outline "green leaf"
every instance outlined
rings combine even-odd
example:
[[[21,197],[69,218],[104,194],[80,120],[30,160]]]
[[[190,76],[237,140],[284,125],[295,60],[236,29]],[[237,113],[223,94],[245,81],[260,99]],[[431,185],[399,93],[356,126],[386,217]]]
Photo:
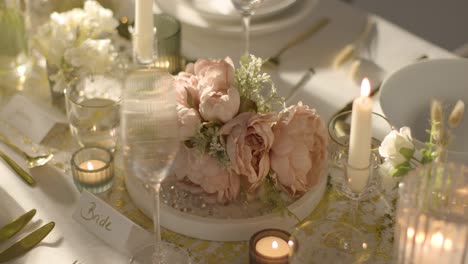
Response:
[[[194,100],[192,95],[188,89],[189,88],[184,87],[187,93],[187,103],[190,108],[195,108],[194,104]]]
[[[406,160],[411,160],[411,157],[412,159],[414,153],[414,149],[405,148],[401,148],[399,152],[404,156]]]
[[[391,169],[389,173],[391,173],[389,174],[395,177],[398,177],[406,175],[410,170],[412,170],[411,164],[407,161]]]

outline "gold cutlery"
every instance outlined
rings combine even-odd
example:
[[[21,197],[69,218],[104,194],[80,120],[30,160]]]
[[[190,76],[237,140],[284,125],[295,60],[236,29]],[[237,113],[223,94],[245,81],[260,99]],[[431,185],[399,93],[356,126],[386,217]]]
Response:
[[[0,252],[0,263],[8,262],[15,258],[24,254],[30,250],[39,243],[52,231],[55,226],[55,222],[51,222],[47,224],[34,231],[11,246]]]
[[[298,35],[293,39],[290,41],[283,47],[273,56],[267,59],[266,62],[271,64],[275,66],[278,66],[280,62],[280,56],[286,51],[290,48],[294,46],[308,38],[318,32],[322,29],[327,25],[328,25],[330,21],[331,20],[327,17],[320,19],[316,22],[312,24],[303,32]]]
[[[45,165],[47,163],[53,158],[53,154],[51,153],[50,153],[46,155],[30,156],[30,155],[23,151],[9,140],[5,135],[0,134],[0,141],[7,145],[10,148],[16,152],[21,155],[26,159],[28,167],[32,168]]]
[[[5,153],[0,150],[0,157],[17,173],[28,185],[33,186],[37,183],[36,182],[34,178],[22,168],[12,159],[5,154]]]
[[[315,73],[315,72],[314,68],[309,68],[304,74],[296,85],[291,89],[289,93],[285,98],[285,100],[287,104],[290,103],[290,99],[294,97],[297,93],[312,77]]]
[[[4,242],[5,241],[10,238],[17,233],[25,226],[26,226],[34,216],[36,213],[36,211],[37,210],[33,209],[19,217],[10,223],[0,228],[0,243]]]

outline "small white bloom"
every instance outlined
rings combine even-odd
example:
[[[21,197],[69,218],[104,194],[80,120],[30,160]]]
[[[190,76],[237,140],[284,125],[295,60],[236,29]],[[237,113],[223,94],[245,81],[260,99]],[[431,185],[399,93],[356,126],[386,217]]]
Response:
[[[379,154],[387,161],[391,162],[395,167],[410,160],[414,152],[415,148],[411,134],[411,131],[409,127],[401,127],[400,131],[392,130],[384,139],[381,144],[379,148]]]
[[[94,73],[103,73],[107,71],[112,67],[114,62],[117,55],[111,42],[110,39],[95,40],[91,39],[87,39],[76,48],[71,48],[66,51],[64,55],[65,60],[73,66],[82,70]]]

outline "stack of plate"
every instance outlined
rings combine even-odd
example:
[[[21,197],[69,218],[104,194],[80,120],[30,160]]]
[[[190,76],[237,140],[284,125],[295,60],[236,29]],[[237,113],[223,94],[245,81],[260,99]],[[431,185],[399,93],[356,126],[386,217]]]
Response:
[[[194,27],[222,33],[240,33],[242,30],[241,21],[241,17],[235,9],[230,0],[157,0],[158,7],[163,11],[177,18],[184,24]],[[263,4],[257,9],[255,14],[252,19],[251,34],[259,34],[270,33],[285,28],[294,24],[301,20],[312,12],[318,1],[319,0],[265,0]]]

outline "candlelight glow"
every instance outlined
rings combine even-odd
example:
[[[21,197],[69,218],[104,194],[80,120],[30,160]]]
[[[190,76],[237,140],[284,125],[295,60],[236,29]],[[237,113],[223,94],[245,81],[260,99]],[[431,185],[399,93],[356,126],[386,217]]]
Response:
[[[416,240],[415,238],[416,243],[420,244],[420,243],[424,242],[425,238],[425,234],[421,232],[420,234],[419,232],[416,236]]]
[[[411,239],[414,237],[415,231],[413,228],[408,228],[407,232],[407,236],[410,240]]]
[[[450,239],[446,239],[444,243],[444,249],[446,250],[450,250],[452,247],[452,241]]]
[[[92,163],[91,162],[87,162],[87,169],[89,170],[93,170],[94,168]]]
[[[371,87],[370,82],[367,78],[364,78],[361,84],[361,96],[369,96],[371,91]]]
[[[290,240],[288,241],[288,245],[292,247],[294,244],[294,242]]]
[[[438,232],[432,236],[431,241],[432,246],[439,248],[442,247],[444,239],[444,236],[439,232]]]
[[[277,241],[273,241],[272,244],[272,248],[277,249],[278,247],[278,242]]]

